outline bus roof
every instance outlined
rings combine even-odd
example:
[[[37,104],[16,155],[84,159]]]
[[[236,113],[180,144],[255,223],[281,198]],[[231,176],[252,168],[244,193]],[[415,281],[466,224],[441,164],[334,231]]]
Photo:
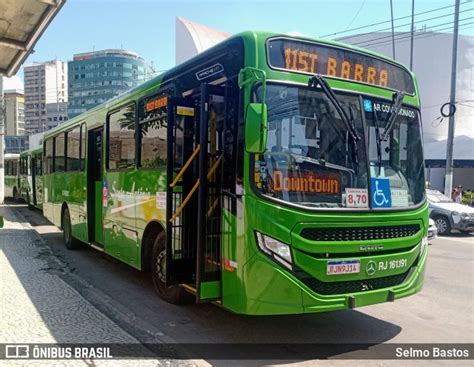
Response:
[[[203,52],[184,62],[133,88],[91,109],[44,133],[45,138],[70,128],[82,122],[88,117],[103,109],[109,110],[113,109],[131,98],[158,87],[163,81],[167,80],[180,71],[201,58],[205,59],[207,55],[213,52],[218,48],[238,38],[243,39],[245,44],[259,44],[265,42],[268,38],[279,37],[285,37],[297,40],[310,41],[325,45],[352,50],[366,55],[370,57],[374,57],[395,65],[405,70],[414,78],[414,74],[404,65],[384,55],[342,42],[324,39],[300,34],[259,31],[245,31],[232,36]]]
[[[28,155],[34,153],[42,153],[43,149],[41,145],[40,147],[33,148],[22,152],[18,155],[21,156]]]

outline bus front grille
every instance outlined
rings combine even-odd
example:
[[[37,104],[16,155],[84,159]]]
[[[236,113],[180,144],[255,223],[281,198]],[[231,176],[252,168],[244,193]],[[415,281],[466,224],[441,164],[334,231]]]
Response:
[[[314,241],[327,241],[331,242],[352,241],[358,241],[381,240],[408,237],[410,237],[418,233],[421,229],[419,224],[408,224],[406,225],[382,226],[358,227],[347,227],[325,228],[304,228],[300,234],[303,238]]]
[[[322,282],[317,279],[308,277],[301,278],[301,281],[313,291],[318,294],[325,295],[332,295],[352,293],[381,289],[398,285],[404,281],[410,272],[409,269],[406,273],[383,277],[360,280],[335,282]]]

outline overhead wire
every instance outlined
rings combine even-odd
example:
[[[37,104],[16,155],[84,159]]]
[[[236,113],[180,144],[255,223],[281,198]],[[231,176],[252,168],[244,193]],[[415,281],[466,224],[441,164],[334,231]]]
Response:
[[[380,37],[368,40],[357,42],[351,43],[354,45],[364,47],[371,46],[375,44],[382,43],[392,43],[391,37],[392,38],[391,34],[386,36]],[[447,29],[451,29],[453,22],[447,22],[433,25],[429,26],[429,30],[422,31],[422,33],[418,32],[417,34],[423,34],[434,28],[450,25]],[[411,35],[407,35],[407,32],[404,32],[395,36],[395,40],[403,38],[411,38]],[[474,17],[469,17],[458,20],[459,22],[474,19]]]
[[[354,28],[350,29],[346,29],[346,30],[320,36],[322,38],[350,32],[367,28],[370,28],[374,26],[389,23],[391,22],[391,19],[389,20],[369,24]],[[448,5],[450,6],[445,6],[414,14],[414,16],[417,16],[434,12],[450,8],[452,8],[456,5]],[[395,21],[404,19],[411,18],[411,14],[409,15],[396,18],[392,19]],[[473,2],[471,1],[473,0],[470,0],[460,3],[460,5]]]
[[[452,22],[448,22],[450,23],[446,23],[433,26],[430,27],[430,30],[419,32],[414,35],[414,39],[419,39],[436,35],[441,31],[448,30],[452,29]],[[380,41],[372,43],[351,43],[354,45],[367,48],[367,47],[371,47],[387,45],[391,44],[393,42],[390,40],[383,40],[385,41]],[[401,42],[401,41],[410,39],[412,35],[405,33],[398,35],[395,39],[395,43]],[[460,29],[463,27],[473,24],[473,22],[468,22],[470,23],[459,24]],[[451,24],[450,26],[438,29],[433,29],[446,24]],[[474,17],[468,17],[460,20],[460,22],[468,20],[474,19]]]
[[[360,13],[365,4],[366,0],[363,0],[362,4],[361,5],[355,15],[352,19],[348,26],[347,25],[346,30],[350,28],[350,27],[356,19]]]
[[[439,16],[425,19],[415,22],[415,24],[417,24],[432,20],[434,20],[442,18],[449,16],[453,16],[454,14],[455,13],[451,13],[441,16]],[[376,30],[370,33],[375,33],[387,31],[391,30],[391,26],[390,28],[387,28]],[[380,38],[375,38],[369,41],[375,41],[381,39],[391,38],[391,34],[387,36],[379,37]],[[411,23],[404,23],[406,24],[399,25],[394,27],[394,28],[398,28],[405,27],[411,25]],[[461,13],[469,11],[473,11],[474,9],[467,9],[459,12]],[[452,22],[448,22],[446,23],[442,23],[443,25],[446,24],[452,24]],[[362,41],[361,43],[370,42],[368,41]]]

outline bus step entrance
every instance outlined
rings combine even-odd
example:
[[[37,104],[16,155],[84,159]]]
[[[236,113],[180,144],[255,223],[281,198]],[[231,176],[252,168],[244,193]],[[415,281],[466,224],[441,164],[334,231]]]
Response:
[[[167,256],[166,277],[168,285],[187,284],[195,284],[196,274],[196,235],[197,189],[196,185],[199,153],[200,149],[198,137],[199,107],[199,101],[191,97],[184,98],[172,97],[168,101],[168,123],[167,136],[168,146],[167,175],[168,179],[167,190],[167,227],[166,246]]]
[[[224,111],[224,87],[202,84],[199,96],[193,95],[186,98],[169,98],[168,135],[168,160],[167,174],[168,178],[167,197],[167,219],[167,285],[179,284],[188,291],[195,289],[197,302],[220,300],[221,290],[221,196]]]
[[[222,203],[221,192],[222,184],[223,138],[225,107],[225,87],[202,84],[201,89],[200,145],[201,147],[199,159],[199,172],[200,184],[198,190],[197,253],[196,275],[197,295],[197,302],[215,301],[221,298],[221,243],[222,235],[221,227]]]

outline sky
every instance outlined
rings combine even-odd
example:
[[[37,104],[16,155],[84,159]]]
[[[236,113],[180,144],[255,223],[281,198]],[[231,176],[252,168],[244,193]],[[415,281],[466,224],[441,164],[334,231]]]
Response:
[[[342,0],[272,1],[268,0],[252,1],[243,0],[239,1],[216,0],[212,1],[182,0],[67,0],[65,5],[50,25],[36,45],[34,53],[30,55],[25,64],[55,59],[66,61],[71,60],[74,53],[78,53],[109,48],[122,48],[136,52],[145,59],[148,64],[152,62],[156,70],[166,70],[175,65],[175,23],[178,16],[233,34],[246,30],[263,30],[281,32],[297,32],[313,36],[326,36],[332,38],[387,28],[391,24],[384,24],[336,35],[331,34],[375,23],[390,20],[390,0]],[[452,16],[421,22],[426,19],[453,13],[454,7],[418,16],[414,20],[429,26],[452,21]],[[415,0],[415,13],[453,5],[455,0]],[[393,0],[395,18],[411,15],[411,0]],[[472,0],[461,0],[461,10],[467,10],[461,15],[461,19],[471,17],[474,4]],[[15,78],[6,81],[5,89],[20,87],[23,74],[22,68]],[[460,34],[473,34],[473,27],[461,28]],[[409,18],[395,22],[396,26],[411,22]],[[409,31],[409,26],[395,29],[399,31]]]

